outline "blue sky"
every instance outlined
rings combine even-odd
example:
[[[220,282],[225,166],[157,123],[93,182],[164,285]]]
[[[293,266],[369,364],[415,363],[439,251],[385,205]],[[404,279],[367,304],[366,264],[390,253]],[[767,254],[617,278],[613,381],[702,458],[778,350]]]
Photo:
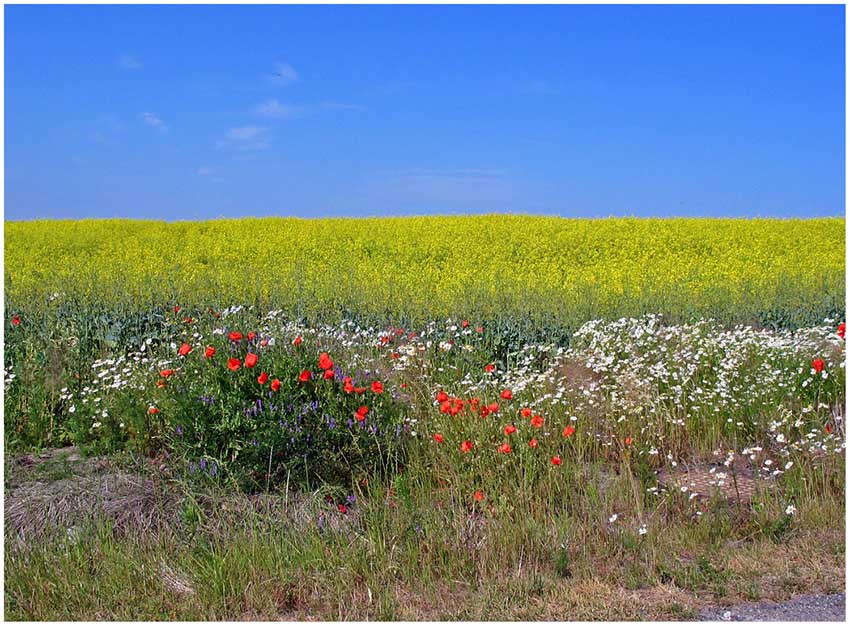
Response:
[[[428,6],[310,7],[264,6],[5,6],[5,219],[126,217],[174,220],[294,214],[301,217],[516,212],[576,216],[821,216],[845,213],[844,6]]]

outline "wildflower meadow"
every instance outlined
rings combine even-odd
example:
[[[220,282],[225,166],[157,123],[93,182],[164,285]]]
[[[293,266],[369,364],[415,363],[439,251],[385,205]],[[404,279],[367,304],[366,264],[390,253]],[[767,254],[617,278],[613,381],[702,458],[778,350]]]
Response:
[[[843,590],[845,481],[845,220],[571,220],[517,216],[347,220],[233,220],[192,223],[109,221],[7,223],[5,240],[4,425],[6,461],[5,612],[14,619],[688,619],[710,603],[786,598],[796,592]]]

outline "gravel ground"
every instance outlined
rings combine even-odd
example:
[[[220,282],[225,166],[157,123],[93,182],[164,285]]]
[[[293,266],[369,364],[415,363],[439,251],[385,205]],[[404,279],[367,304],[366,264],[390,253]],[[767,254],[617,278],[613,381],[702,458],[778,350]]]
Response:
[[[716,607],[702,611],[701,616],[702,621],[780,621],[803,622],[822,621],[845,622],[845,593],[824,595],[804,595],[785,602],[762,602],[736,605],[729,607]]]

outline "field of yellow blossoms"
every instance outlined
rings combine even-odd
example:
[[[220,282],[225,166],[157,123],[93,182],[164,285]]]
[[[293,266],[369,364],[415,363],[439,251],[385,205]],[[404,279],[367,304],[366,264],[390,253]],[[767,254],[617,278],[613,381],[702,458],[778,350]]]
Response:
[[[5,224],[4,430],[6,452],[6,613],[15,619],[497,619],[680,619],[708,604],[843,588],[846,364],[844,220],[585,220],[501,215],[497,216],[326,220],[250,219],[186,223],[127,221],[32,222]],[[45,450],[67,447],[98,460],[81,478],[90,487],[71,493],[68,462],[36,461]],[[39,493],[45,473],[60,476],[55,493]]]

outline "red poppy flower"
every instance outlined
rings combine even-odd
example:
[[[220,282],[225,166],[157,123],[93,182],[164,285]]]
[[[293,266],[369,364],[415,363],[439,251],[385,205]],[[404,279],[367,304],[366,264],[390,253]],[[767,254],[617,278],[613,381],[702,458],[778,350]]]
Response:
[[[354,392],[354,387],[349,376],[344,379],[344,389],[345,393],[349,394],[353,392]]]
[[[476,490],[473,495],[473,498],[477,501],[483,501],[485,497],[483,492],[479,490]]]
[[[517,430],[515,426],[511,424],[504,426],[504,431],[505,435],[509,435],[514,434]]]
[[[485,418],[489,415],[490,411],[488,407],[484,406],[485,407],[481,407],[480,412],[481,418]]]
[[[267,381],[269,376],[267,372],[262,372],[258,377],[258,382],[260,385],[264,385]]]
[[[362,421],[366,419],[365,418],[369,410],[367,406],[362,406],[357,409],[355,415],[358,421]]]
[[[625,445],[627,446],[631,446],[633,442],[632,438],[629,436],[627,436],[624,441]]]
[[[247,340],[249,341],[253,341],[256,337],[256,333],[252,331],[247,334]]]
[[[335,375],[334,370],[330,369],[326,370],[325,371],[323,377],[326,380],[333,379]]]
[[[346,514],[347,512],[347,507],[343,504],[339,504],[338,507],[339,512],[343,514]]]
[[[212,346],[207,346],[204,354],[205,358],[211,358],[215,355],[216,351],[214,347]]]
[[[492,373],[495,369],[495,365],[493,364],[488,364],[484,366],[484,371],[488,373]]]
[[[396,359],[400,358],[400,353],[396,352],[392,352],[390,356],[391,359]]]
[[[832,429],[831,425],[827,424],[824,429],[826,433],[828,435],[832,433]]]
[[[228,368],[232,371],[236,371],[240,368],[241,364],[241,363],[240,359],[233,357],[235,358],[230,358],[228,361]]]
[[[177,305],[175,305],[174,309],[174,313],[179,313],[180,309],[181,308]]]
[[[323,351],[320,355],[318,363],[320,369],[326,370],[333,368],[333,362],[327,353]]]
[[[18,315],[14,315],[12,318],[12,324],[16,326],[20,325],[21,321],[20,316]]]
[[[531,416],[532,415],[532,411],[530,408],[526,407],[521,410],[520,413],[523,418],[527,418]]]
[[[265,347],[269,344],[268,339],[264,339],[262,341],[261,339],[260,345],[263,347]]]
[[[302,342],[303,341],[301,336],[297,336],[292,342],[295,347],[299,346]]]
[[[270,385],[271,390],[275,392],[276,392],[280,389],[281,385],[280,379],[275,378]]]
[[[156,414],[160,412],[158,408],[154,407],[150,407],[148,411],[148,413],[152,415]]]
[[[816,373],[820,373],[824,368],[825,362],[821,359],[816,359],[812,361],[812,367],[815,371]]]
[[[237,342],[242,340],[243,336],[241,332],[237,331],[231,331],[229,334],[229,340],[232,342]]]
[[[573,426],[569,425],[564,428],[563,433],[563,437],[568,438],[572,436],[575,432],[575,428]]]
[[[160,376],[163,378],[167,378],[174,374],[174,370],[170,369],[165,369],[160,372]]]
[[[503,399],[507,400],[511,400],[513,396],[511,390],[507,389],[506,389],[501,392],[500,397]]]
[[[509,443],[504,443],[500,445],[499,450],[500,453],[508,454],[512,452],[512,449]]]
[[[539,428],[543,426],[544,421],[541,415],[534,415],[531,420],[531,425],[536,428]]]
[[[462,409],[462,405],[457,405],[457,404],[452,406],[449,412],[450,416],[455,416],[459,414]]]
[[[483,327],[479,326],[476,330],[479,334],[482,333],[483,333]]]
[[[184,323],[189,324],[190,324],[194,321],[193,320],[191,317],[188,317],[184,318]]]
[[[443,443],[444,441],[443,437],[440,433],[436,433],[433,435],[433,439],[438,443]]]
[[[532,448],[537,448],[538,446],[538,442],[536,438],[532,438],[529,442],[529,446]]]
[[[449,397],[444,391],[439,391],[437,394],[436,398],[437,402],[441,403],[447,401]]]
[[[553,456],[551,459],[552,464],[555,466],[560,466],[562,463],[562,459],[558,456]]]
[[[156,385],[158,388],[162,388],[166,386],[166,384],[167,384],[165,379],[159,379],[156,384]]]
[[[843,322],[838,325],[837,332],[838,336],[843,339],[845,338],[846,328],[846,324]]]
[[[361,394],[365,393],[366,389],[365,387],[354,387],[354,392],[357,394]]]
[[[192,348],[189,344],[185,343],[183,343],[180,347],[177,353],[181,356],[185,356],[190,353]]]
[[[299,381],[302,382],[307,382],[311,380],[312,375],[310,371],[311,370],[304,370],[300,373],[299,377]]]
[[[449,414],[452,409],[452,405],[450,401],[446,400],[440,404],[440,412],[445,414]]]
[[[469,324],[468,320],[463,320],[462,322],[462,326],[464,329],[468,328]]]
[[[499,409],[499,406],[497,402],[493,402],[487,406],[488,410],[492,413],[497,413]]]
[[[374,381],[371,386],[371,389],[373,393],[378,394],[383,393],[384,390],[383,385],[380,381]]]
[[[246,356],[244,363],[246,368],[254,368],[257,363],[258,359],[258,355],[249,352]]]
[[[463,453],[467,453],[471,451],[473,447],[472,441],[466,440],[461,443],[460,449]]]

